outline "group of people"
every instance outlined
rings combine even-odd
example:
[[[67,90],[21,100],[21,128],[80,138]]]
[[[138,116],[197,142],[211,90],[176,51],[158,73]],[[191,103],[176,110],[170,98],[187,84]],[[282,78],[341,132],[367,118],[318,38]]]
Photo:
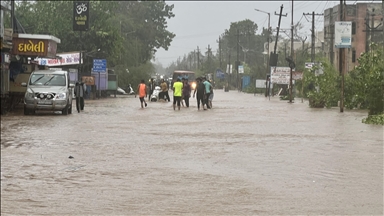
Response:
[[[201,77],[196,79],[197,84],[193,94],[194,99],[196,94],[198,111],[200,110],[200,104],[204,110],[210,109],[212,108],[213,92],[213,87],[210,81],[208,81],[205,77]],[[176,110],[176,105],[179,111],[181,107],[181,105],[184,106],[184,101],[186,108],[190,106],[189,99],[191,96],[191,92],[192,90],[190,85],[188,79],[182,78],[183,79],[178,78],[174,83],[172,87],[173,91],[173,109]],[[147,89],[147,87],[144,80],[141,80],[141,82],[138,86],[137,90],[142,108],[147,107],[147,104],[145,100],[147,96],[149,101],[155,87],[155,82],[152,78]],[[161,90],[159,94],[159,98],[170,102],[169,91],[167,83],[162,78],[160,86]],[[149,90],[149,94],[147,94],[147,90]]]
[[[202,78],[197,78],[197,83],[196,88],[193,94],[193,96],[194,98],[196,94],[197,104],[198,110],[200,110],[200,106],[201,104],[204,110],[213,108],[212,107],[212,102],[214,94],[213,91],[213,87],[210,81],[205,78],[206,77],[200,77]]]

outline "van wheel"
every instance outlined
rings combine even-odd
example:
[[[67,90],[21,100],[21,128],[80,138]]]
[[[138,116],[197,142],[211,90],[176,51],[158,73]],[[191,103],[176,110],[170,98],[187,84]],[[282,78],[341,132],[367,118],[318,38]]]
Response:
[[[68,115],[68,104],[62,111],[62,115]]]

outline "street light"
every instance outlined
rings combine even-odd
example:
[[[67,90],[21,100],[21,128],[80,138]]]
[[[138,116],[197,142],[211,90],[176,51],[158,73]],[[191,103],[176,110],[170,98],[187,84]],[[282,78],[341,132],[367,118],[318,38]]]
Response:
[[[267,44],[268,56],[267,61],[266,76],[271,73],[269,67],[270,53],[269,42],[271,26],[270,25],[270,13],[267,12],[262,10],[256,9],[255,9],[256,11],[264,13],[268,15],[268,23],[267,40]],[[268,89],[269,95],[270,97],[270,82],[269,80],[269,85]],[[266,96],[267,98],[267,95]]]

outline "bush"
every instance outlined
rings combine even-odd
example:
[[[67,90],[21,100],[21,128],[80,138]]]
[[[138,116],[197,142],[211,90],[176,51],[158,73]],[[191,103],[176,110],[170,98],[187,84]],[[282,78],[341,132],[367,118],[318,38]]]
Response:
[[[346,76],[345,101],[346,107],[351,109],[356,108],[364,109],[367,108],[369,109],[369,115],[373,115],[382,114],[384,110],[384,56],[383,49],[374,44],[371,44],[371,52],[362,54],[360,58],[358,59],[359,65],[352,71]]]
[[[366,118],[363,119],[362,122],[368,124],[384,125],[384,114],[380,114],[382,115],[370,115]]]
[[[305,78],[303,84],[307,86],[306,91],[307,96],[309,99],[309,106],[314,108],[318,108],[325,107],[329,108],[333,106],[337,106],[337,103],[339,99],[339,95],[340,91],[338,86],[339,78],[338,72],[334,68],[334,67],[328,64],[325,61],[321,63],[321,66],[316,66],[310,70],[306,70],[304,73]],[[317,70],[322,70],[324,74],[317,75],[316,77],[315,72]]]

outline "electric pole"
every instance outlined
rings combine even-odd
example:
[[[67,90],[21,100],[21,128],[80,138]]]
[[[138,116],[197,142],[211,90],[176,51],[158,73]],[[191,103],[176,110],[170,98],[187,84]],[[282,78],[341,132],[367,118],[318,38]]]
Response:
[[[197,48],[197,69],[199,70],[200,69],[199,64],[200,64],[199,61],[200,63],[199,59],[200,53],[198,45]]]
[[[278,25],[277,30],[275,42],[273,55],[271,55],[272,61],[270,59],[270,66],[274,66],[274,70],[276,70],[277,63],[278,57],[276,53],[278,37],[279,35],[281,21],[281,17],[284,16],[286,17],[287,15],[288,14],[282,15],[283,7],[283,5],[281,5],[280,12],[281,13],[277,14],[275,11],[275,15],[280,15],[279,16]],[[267,88],[270,90],[272,78],[270,75],[269,87]],[[269,94],[269,101],[270,99],[270,92]]]
[[[267,83],[268,82],[268,78],[267,77],[270,72],[270,65],[269,61],[270,51],[270,35],[271,31],[270,22],[270,13],[257,9],[254,10],[264,13],[268,15],[268,24],[266,37],[267,45],[267,53],[268,57],[267,57],[266,74],[266,88],[265,97],[267,97],[269,91]]]
[[[189,57],[189,70],[192,70],[192,57],[190,52]]]
[[[314,62],[315,60],[315,16],[322,16],[325,14],[315,14],[314,10],[312,13],[312,14],[307,13],[303,13],[304,16],[308,15],[312,15],[312,21],[311,38],[311,62]]]
[[[292,5],[291,22],[291,58],[292,62],[294,58],[294,26],[293,16],[294,8],[294,0],[292,0]],[[289,103],[292,103],[292,88],[293,82],[292,84],[293,69],[291,65],[290,68],[290,82],[289,86],[290,96]]]
[[[239,29],[237,29],[237,35],[236,33],[237,39],[237,58],[236,65],[235,63],[237,74],[236,83],[236,87],[239,91],[239,73],[238,69],[239,65]]]
[[[222,63],[221,48],[221,36],[220,36],[218,41],[217,41],[219,45],[219,64],[221,70],[222,68]]]
[[[371,24],[369,24],[369,17],[368,10],[365,20],[366,29],[368,30],[363,30],[363,32],[369,32],[370,37],[370,41],[368,43],[368,38],[367,36],[366,51],[368,51],[368,47],[371,52],[370,46],[369,48],[370,44],[370,43],[374,42],[374,32],[383,32],[383,36],[384,34],[383,30],[378,30],[378,26],[379,27],[383,24],[381,23],[375,27],[374,24],[374,17],[376,16],[374,12],[374,8],[372,9],[371,18]],[[384,40],[383,42],[383,47],[384,45]]]
[[[208,60],[208,74],[210,74],[211,70],[211,54],[210,56],[211,50],[210,46],[209,44],[207,49],[208,49],[207,55],[208,57],[207,62]],[[212,81],[214,79],[212,75]]]
[[[340,105],[340,112],[343,112],[344,110],[344,56],[344,48],[339,48],[339,69],[341,76],[341,86]],[[344,10],[344,6],[345,0],[340,0],[340,11],[339,17],[340,15],[340,21],[344,21],[345,17]]]
[[[232,70],[231,65],[231,60],[230,62],[231,54],[229,50],[228,55],[229,55],[228,58],[228,71],[229,77],[228,88],[228,90],[231,83],[231,75],[232,71],[231,68]]]

